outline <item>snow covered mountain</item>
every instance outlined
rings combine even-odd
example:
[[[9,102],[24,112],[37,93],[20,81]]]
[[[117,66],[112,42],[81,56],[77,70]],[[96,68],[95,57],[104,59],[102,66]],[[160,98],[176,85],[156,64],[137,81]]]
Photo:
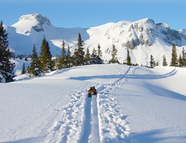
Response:
[[[49,19],[39,14],[30,14],[28,15],[21,16],[18,22],[11,26],[6,26],[9,37],[10,48],[11,48],[17,53],[22,52],[20,53],[31,54],[33,45],[34,43],[39,52],[41,44],[42,39],[44,34],[49,42],[53,56],[60,53],[60,51],[62,40],[65,40],[65,43],[71,47],[72,54],[77,42],[78,33],[81,33],[82,38],[85,42],[85,48],[89,48],[91,52],[95,47],[96,49],[99,43],[103,54],[102,58],[106,61],[110,60],[111,56],[112,46],[114,44],[118,51],[118,58],[120,62],[126,62],[126,49],[129,48],[130,50],[130,54],[132,59],[132,63],[137,64],[149,65],[151,53],[155,59],[155,61],[162,65],[163,54],[167,59],[168,64],[170,63],[172,44],[173,42],[177,47],[177,53],[181,55],[182,47],[186,45],[186,30],[184,29],[178,30],[180,31],[170,29],[168,25],[164,23],[158,23],[156,24],[153,20],[148,18],[133,22],[122,21],[117,23],[108,23],[100,26],[94,27],[88,29],[80,28],[58,28],[52,25]]]
[[[11,26],[5,26],[9,35],[9,43],[10,47],[15,53],[20,54],[20,53],[27,54],[31,54],[32,52],[33,44],[35,44],[38,51],[40,50],[41,43],[44,35],[46,39],[47,39],[50,45],[51,51],[53,56],[55,56],[61,52],[62,42],[64,39],[67,46],[68,44],[70,47],[74,47],[77,43],[78,33],[81,33],[83,39],[88,39],[89,37],[86,31],[86,29],[82,28],[60,28],[53,26],[48,18],[39,14],[30,14],[28,15],[24,15],[19,18],[19,21]]]
[[[129,22],[123,21],[116,23],[109,23],[96,27],[91,28],[86,31],[90,34],[90,38],[85,43],[91,48],[97,47],[98,42],[104,50],[103,58],[108,60],[112,57],[110,53],[112,49],[112,44],[114,44],[118,50],[118,57],[121,63],[126,61],[126,53],[127,55],[126,49],[128,48],[130,49],[130,53],[132,57],[132,63],[136,63],[141,64],[148,65],[150,58],[151,53],[155,58],[156,62],[162,65],[162,58],[164,54],[167,58],[168,64],[170,61],[172,43],[175,43],[176,46],[186,46],[186,35],[185,30],[176,31],[171,29],[167,24],[163,23],[159,23],[155,24],[155,22],[151,19],[147,18],[134,22]],[[178,48],[178,53],[181,53],[182,48]]]

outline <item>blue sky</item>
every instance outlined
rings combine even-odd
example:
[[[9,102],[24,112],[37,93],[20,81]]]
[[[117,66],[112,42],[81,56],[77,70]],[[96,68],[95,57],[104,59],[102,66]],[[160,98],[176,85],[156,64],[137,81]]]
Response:
[[[178,30],[184,28],[186,29],[186,0],[0,0],[1,4],[0,13],[0,20],[3,20],[4,25],[11,25],[17,22],[20,16],[33,13],[39,13],[48,17],[53,25],[59,27],[71,28],[74,27],[80,27],[87,28],[101,25],[109,22],[128,21],[136,21],[145,18],[151,18],[157,23],[161,22],[166,23],[171,27],[169,28]]]

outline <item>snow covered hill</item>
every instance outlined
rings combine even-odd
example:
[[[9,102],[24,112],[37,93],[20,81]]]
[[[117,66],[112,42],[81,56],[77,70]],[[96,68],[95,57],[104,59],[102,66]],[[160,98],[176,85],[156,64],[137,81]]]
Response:
[[[55,71],[45,76],[29,79],[24,75],[17,76],[15,82],[1,84],[0,89],[0,142],[3,143],[77,143],[129,143],[142,143],[146,142],[167,143],[173,143],[177,142],[182,143],[186,143],[186,124],[185,120],[186,102],[186,92],[185,88],[186,76],[186,68],[162,67],[157,67],[152,69],[141,67],[133,67],[122,65],[114,64],[112,65],[94,65],[75,67],[67,69]],[[87,91],[93,85],[96,87],[98,92],[97,97],[88,98]]]
[[[17,54],[31,54],[32,52],[33,44],[37,45],[36,46],[38,53],[40,49],[43,36],[47,39],[50,45],[50,49],[53,56],[56,56],[56,54],[60,54],[62,46],[62,41],[65,40],[66,46],[75,47],[77,43],[78,33],[81,33],[82,38],[85,40],[89,38],[89,36],[84,28],[60,28],[53,26],[48,18],[39,14],[31,14],[27,15],[24,15],[20,17],[19,21],[11,26],[5,26],[5,29],[6,27],[9,38],[9,44],[11,49]],[[73,53],[73,48],[72,51]]]
[[[72,54],[76,47],[78,35],[80,32],[85,43],[84,48],[90,48],[90,52],[95,48],[97,49],[99,43],[103,54],[102,58],[106,61],[110,61],[111,57],[112,46],[114,43],[118,51],[117,56],[121,63],[126,62],[126,49],[129,48],[133,64],[145,65],[149,65],[150,55],[152,54],[156,62],[162,65],[163,57],[164,54],[166,58],[169,65],[170,63],[172,44],[173,42],[177,47],[177,53],[181,55],[182,47],[186,47],[186,33],[184,28],[178,31],[171,29],[167,24],[163,23],[156,23],[151,19],[147,18],[137,21],[133,22],[121,21],[117,23],[108,23],[100,26],[94,27],[88,29],[82,28],[58,28],[52,25],[48,18],[39,14],[31,14],[27,15],[21,16],[18,22],[11,26],[5,26],[9,35],[9,44],[11,49],[16,53],[20,53],[31,54],[34,43],[39,53],[42,39],[44,34],[49,43],[51,48],[52,55],[60,54],[61,48],[62,40],[65,40],[66,46],[70,45]]]

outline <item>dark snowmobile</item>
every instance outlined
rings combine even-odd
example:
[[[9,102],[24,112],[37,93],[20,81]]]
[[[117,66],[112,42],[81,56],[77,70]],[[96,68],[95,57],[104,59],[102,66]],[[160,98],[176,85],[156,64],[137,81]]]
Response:
[[[90,89],[88,91],[88,97],[91,97],[93,95],[97,95],[97,90],[96,92],[95,86],[94,86],[90,87]]]

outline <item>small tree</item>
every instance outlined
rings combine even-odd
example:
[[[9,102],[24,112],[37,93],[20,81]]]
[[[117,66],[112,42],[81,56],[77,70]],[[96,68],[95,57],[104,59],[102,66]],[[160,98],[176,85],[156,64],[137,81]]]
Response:
[[[34,76],[34,77],[42,75],[41,74],[41,70],[39,66],[40,64],[39,58],[38,58],[35,45],[33,45],[33,47],[31,59],[30,67],[27,68],[27,71],[30,77]]]
[[[89,49],[88,47],[85,55],[85,64],[90,64],[91,62],[91,58],[89,50]]]
[[[25,74],[26,72],[25,67],[25,63],[23,63],[21,74]]]
[[[111,55],[112,57],[110,61],[108,62],[111,63],[119,63],[119,62],[116,56],[117,56],[117,48],[116,50],[114,43],[112,49],[112,54]]]
[[[91,57],[96,58],[97,56],[97,52],[95,48],[93,48],[92,52]]]
[[[57,65],[58,69],[61,69],[65,67],[65,55],[66,57],[65,52],[65,44],[64,39],[62,43],[62,48],[61,55],[62,56],[58,57],[58,64]]]
[[[70,46],[68,46],[66,57],[67,63],[67,67],[70,67],[71,65],[71,57]]]
[[[129,53],[129,49],[127,47],[127,65],[131,65],[131,58]]]
[[[155,67],[155,63],[154,59],[152,55],[150,55],[150,67],[153,68]]]
[[[183,66],[186,66],[186,62],[185,53],[184,47],[183,46],[182,52],[182,56]]]
[[[168,65],[166,59],[165,55],[163,55],[163,66],[167,66]]]
[[[40,67],[43,74],[44,74],[50,70],[52,71],[52,56],[50,50],[49,44],[45,38],[45,36],[42,41],[42,44],[40,52],[40,58],[39,56],[40,62]]]
[[[102,54],[101,47],[99,43],[98,46],[98,58],[100,58],[101,60]]]
[[[83,41],[81,37],[81,35],[79,32],[78,39],[78,43],[77,44],[78,48],[76,49],[75,50],[73,57],[75,66],[83,65],[84,63],[84,53],[85,55],[83,45]]]
[[[172,49],[172,53],[171,64],[169,65],[174,66],[178,66],[178,61],[177,56],[176,47],[174,43],[173,42]]]
[[[181,54],[180,54],[178,62],[178,66],[181,67],[183,66],[183,60],[181,56]]]

